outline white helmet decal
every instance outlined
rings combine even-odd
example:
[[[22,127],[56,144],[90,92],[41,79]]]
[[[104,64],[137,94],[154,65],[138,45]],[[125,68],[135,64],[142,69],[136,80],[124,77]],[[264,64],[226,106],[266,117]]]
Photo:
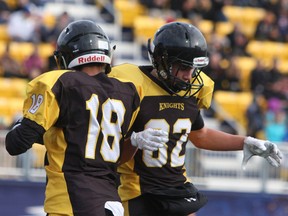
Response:
[[[68,68],[73,68],[73,67],[85,64],[92,63],[102,63],[111,64],[111,58],[109,56],[101,54],[96,54],[97,53],[93,54],[88,54],[80,56],[74,59],[69,63]]]

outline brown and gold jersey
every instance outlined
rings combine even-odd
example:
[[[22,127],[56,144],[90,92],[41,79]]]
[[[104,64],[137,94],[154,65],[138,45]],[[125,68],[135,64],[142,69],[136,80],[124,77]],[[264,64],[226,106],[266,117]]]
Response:
[[[121,144],[138,111],[141,98],[132,82],[122,82],[114,78],[108,78],[106,74],[102,73],[92,77],[80,71],[66,71],[60,70],[45,73],[29,83],[27,90],[27,97],[24,103],[24,117],[42,126],[46,131],[44,135],[44,143],[47,150],[46,161],[47,185],[45,205],[46,212],[53,213],[66,213],[70,212],[76,214],[78,209],[85,209],[85,202],[97,206],[97,200],[105,196],[115,201],[117,194],[116,188],[114,184],[117,164],[120,157]]]
[[[164,148],[160,148],[158,151],[138,150],[134,158],[125,164],[117,168],[121,175],[121,185],[119,189],[119,193],[123,201],[131,199],[143,193],[148,192],[152,193],[159,188],[174,187],[181,185],[186,181],[184,164],[185,160],[185,154],[186,144],[188,140],[188,133],[192,130],[201,129],[204,125],[199,108],[207,108],[210,106],[214,84],[213,81],[202,72],[200,75],[204,81],[204,85],[200,91],[193,97],[187,98],[181,98],[178,96],[170,95],[160,81],[150,74],[152,67],[146,66],[139,67],[131,65],[125,64],[113,68],[111,75],[125,79],[130,80],[135,84],[137,89],[142,91],[144,98],[141,103],[139,112],[133,126],[133,131],[141,131],[146,128],[150,128],[161,129],[169,132],[169,140]]]

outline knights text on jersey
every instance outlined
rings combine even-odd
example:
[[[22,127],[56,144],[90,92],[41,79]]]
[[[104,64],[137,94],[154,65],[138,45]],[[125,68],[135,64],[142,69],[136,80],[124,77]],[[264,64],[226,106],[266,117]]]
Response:
[[[197,129],[201,129],[204,125],[199,109],[201,107],[209,107],[211,100],[213,89],[213,82],[203,74],[201,75],[207,80],[206,85],[195,97],[187,98],[181,98],[177,96],[171,96],[163,87],[159,81],[148,72],[153,68],[138,67],[130,65],[122,65],[113,69],[111,75],[125,79],[132,80],[136,87],[142,85],[143,93],[144,98],[141,103],[140,110],[134,123],[133,130],[140,131],[146,128],[150,128],[161,129],[169,132],[169,141],[165,147],[153,152],[145,150],[138,150],[133,159],[119,167],[118,170],[121,175],[121,185],[119,189],[119,193],[122,201],[128,200],[147,192],[151,193],[159,188],[176,187],[183,184],[187,180],[184,166],[186,145],[188,138],[188,133],[192,130]]]
[[[29,83],[27,90],[27,97],[24,103],[24,117],[34,121],[45,129],[44,142],[47,152],[46,164],[47,182],[45,204],[45,211],[49,213],[84,215],[89,215],[88,211],[94,210],[89,208],[85,214],[85,206],[95,206],[95,210],[108,200],[119,200],[115,183],[116,165],[120,157],[120,145],[130,126],[130,122],[135,120],[135,116],[139,109],[140,98],[133,84],[128,82],[124,83],[114,78],[108,78],[106,74],[102,73],[92,77],[82,72],[74,71],[54,71],[45,73]]]

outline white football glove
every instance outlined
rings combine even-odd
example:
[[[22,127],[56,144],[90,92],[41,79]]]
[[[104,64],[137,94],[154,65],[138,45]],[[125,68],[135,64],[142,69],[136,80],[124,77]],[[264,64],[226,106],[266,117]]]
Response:
[[[135,147],[139,148],[140,149],[144,149],[152,151],[155,151],[159,149],[160,148],[164,147],[164,144],[169,141],[168,136],[168,132],[162,130],[158,130],[150,128],[149,128],[137,133],[133,132],[130,139],[131,139],[131,144]]]
[[[279,167],[281,163],[283,156],[281,152],[278,148],[277,145],[267,140],[262,140],[251,137],[246,137],[244,140],[243,152],[243,156],[242,167],[245,170],[247,162],[252,156],[257,155],[266,159],[271,165],[275,167]]]

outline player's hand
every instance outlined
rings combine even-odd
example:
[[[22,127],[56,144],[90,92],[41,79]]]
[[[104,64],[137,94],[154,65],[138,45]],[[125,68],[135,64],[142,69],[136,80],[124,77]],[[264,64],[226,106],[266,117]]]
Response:
[[[257,155],[266,159],[271,165],[275,167],[279,167],[281,163],[283,156],[281,152],[278,148],[277,145],[271,142],[266,140],[262,140],[251,137],[246,137],[244,141],[243,152],[243,156],[242,167],[244,170],[248,161],[252,156]]]
[[[168,137],[168,133],[166,131],[153,129],[151,128],[149,128],[137,133],[133,132],[130,139],[131,139],[131,144],[135,147],[139,148],[140,149],[144,149],[152,151],[155,151],[159,149],[160,148],[164,147],[164,144],[169,141]]]

